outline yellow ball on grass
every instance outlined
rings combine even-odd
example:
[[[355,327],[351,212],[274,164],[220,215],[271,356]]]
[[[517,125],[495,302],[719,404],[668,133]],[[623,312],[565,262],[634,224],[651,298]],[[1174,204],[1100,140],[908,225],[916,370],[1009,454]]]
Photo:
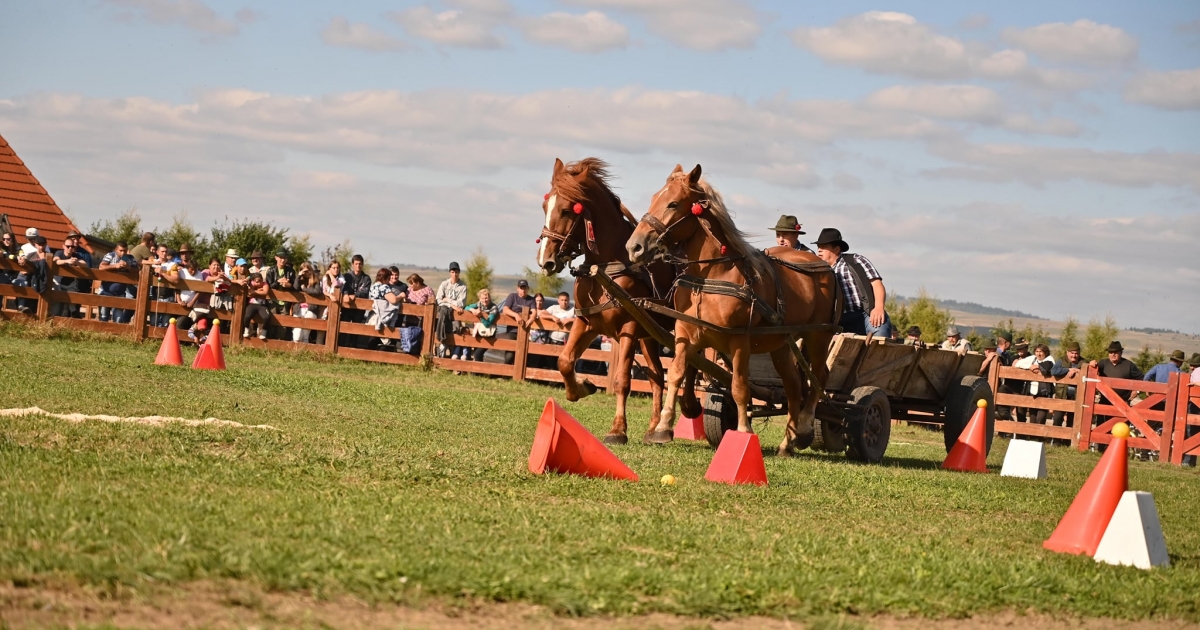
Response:
[[[661,484],[665,486],[673,486],[676,480],[674,476],[670,474],[665,474],[661,479]]]

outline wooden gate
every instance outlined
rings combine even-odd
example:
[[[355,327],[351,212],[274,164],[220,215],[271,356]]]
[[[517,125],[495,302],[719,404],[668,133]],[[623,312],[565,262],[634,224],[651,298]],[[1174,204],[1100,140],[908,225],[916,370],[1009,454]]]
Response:
[[[1074,445],[1079,444],[1081,423],[1086,401],[1083,370],[1075,375],[1058,379],[1043,376],[1030,370],[1004,366],[994,362],[987,378],[995,394],[996,407],[1023,408],[1028,412],[1039,410],[1064,413],[1064,426],[998,419],[995,424],[995,433],[1068,440]],[[1029,382],[1048,383],[1056,386],[1060,385],[1075,386],[1075,399],[1064,399],[1047,396],[1035,396],[1000,392],[1001,379],[1011,386]]]
[[[1190,375],[1180,374],[1176,407],[1175,427],[1170,459],[1171,463],[1181,466],[1184,455],[1200,455],[1200,383],[1190,383]],[[1195,435],[1187,437],[1188,426],[1194,427]]]
[[[1128,422],[1141,436],[1128,439],[1128,445],[1133,448],[1153,450],[1159,453],[1159,461],[1169,461],[1173,433],[1175,425],[1176,407],[1179,401],[1180,373],[1172,374],[1167,383],[1099,377],[1097,368],[1089,367],[1084,390],[1084,401],[1097,401],[1086,405],[1080,425],[1079,450],[1086,450],[1091,444],[1107,444],[1112,441],[1111,428],[1119,422]],[[1132,392],[1141,392],[1149,394],[1146,398],[1131,403],[1118,394],[1118,390]],[[1162,405],[1160,410],[1152,408]],[[1151,423],[1159,424],[1157,429]]]

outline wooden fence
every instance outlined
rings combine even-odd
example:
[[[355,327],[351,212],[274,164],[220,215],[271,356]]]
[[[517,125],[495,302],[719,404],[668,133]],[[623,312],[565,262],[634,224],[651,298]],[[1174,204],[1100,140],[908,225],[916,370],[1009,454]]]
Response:
[[[1097,368],[1089,368],[1086,384],[1085,400],[1094,402],[1086,407],[1080,427],[1079,448],[1085,449],[1092,444],[1106,444],[1112,442],[1111,429],[1117,422],[1126,422],[1141,435],[1127,440],[1130,447],[1158,451],[1160,461],[1169,461],[1179,395],[1180,373],[1172,374],[1166,383],[1099,377]],[[1149,394],[1131,404],[1126,398],[1133,391]]]
[[[204,295],[197,303],[205,305],[215,289],[211,283],[191,280],[169,282],[156,278],[148,265],[131,272],[105,271],[57,266],[49,261],[47,287],[41,294],[29,287],[0,284],[0,318],[52,321],[77,329],[132,336],[136,340],[163,338],[166,329],[155,325],[160,316],[180,318],[191,310],[175,301],[159,301],[150,297],[152,287],[195,291]],[[346,306],[325,296],[285,290],[270,290],[269,301],[288,304],[287,313],[292,313],[294,304],[307,304],[310,311],[323,313],[319,319],[272,313],[268,323],[272,327],[323,333],[323,343],[317,344],[278,339],[242,338],[246,317],[246,290],[236,284],[229,291],[234,307],[229,311],[214,310],[215,316],[228,324],[229,333],[222,336],[223,344],[286,350],[326,352],[351,359],[396,364],[414,365],[422,362],[422,356],[432,356],[438,343],[434,335],[435,306],[402,305],[402,315],[418,320],[423,333],[420,348],[412,353],[398,352],[399,328],[376,330],[373,326],[341,320],[345,308],[370,312],[374,301],[356,298]],[[496,322],[511,332],[476,338],[469,331],[479,319],[466,311],[453,317],[462,326],[453,338],[457,347],[512,352],[512,364],[439,358],[432,359],[434,365],[445,370],[506,377],[518,381],[563,382],[556,363],[563,345],[533,342],[531,332],[506,315]],[[604,374],[580,374],[580,378],[608,391],[614,384],[605,366],[615,361],[616,344],[610,350],[586,349],[581,358],[604,370]],[[56,290],[51,278],[58,276],[93,281],[92,293]],[[135,288],[135,298],[102,296],[95,293],[100,283],[121,283]],[[128,324],[99,320],[99,308],[133,311]],[[68,304],[78,306],[82,318],[53,316],[53,304]],[[568,332],[560,323],[542,320],[535,327],[546,332]],[[649,381],[635,377],[630,388],[635,392],[651,392]],[[10,260],[0,258],[0,270],[31,271]],[[16,311],[15,300],[19,298],[35,304],[28,315]],[[391,347],[366,349],[367,339],[390,339]],[[645,359],[639,354],[635,360],[645,367]]]
[[[1079,419],[1083,414],[1086,399],[1083,370],[1073,377],[1057,379],[1043,376],[1030,370],[1004,366],[994,362],[987,377],[995,396],[996,407],[1021,408],[1026,410],[1028,422],[1020,422],[1013,420],[997,420],[994,427],[997,433],[1053,439],[1069,440],[1072,446],[1079,443]],[[1038,396],[1001,392],[1001,381],[1007,384],[1010,390],[1023,391],[1024,384],[1029,382],[1046,383],[1056,386],[1060,385],[1075,386],[1075,399],[1063,399],[1050,396]],[[1032,422],[1036,410],[1045,410],[1050,413],[1061,412],[1065,414],[1063,427]]]
[[[1190,384],[1190,375],[1179,375],[1178,397],[1176,405],[1176,418],[1170,458],[1171,463],[1181,465],[1184,455],[1200,456],[1200,383]],[[1189,431],[1188,427],[1194,427],[1191,431],[1194,435],[1188,436]]]

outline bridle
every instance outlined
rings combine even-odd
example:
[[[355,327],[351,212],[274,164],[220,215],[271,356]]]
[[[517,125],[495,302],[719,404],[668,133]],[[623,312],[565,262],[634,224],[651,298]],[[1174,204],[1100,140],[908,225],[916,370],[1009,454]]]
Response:
[[[639,220],[647,225],[663,247],[655,258],[660,258],[669,263],[688,265],[692,264],[709,263],[736,262],[746,258],[745,254],[725,255],[727,248],[724,244],[719,245],[722,256],[714,258],[697,260],[689,260],[685,257],[679,256],[667,251],[667,236],[674,230],[693,218],[707,234],[711,238],[721,244],[702,216],[710,207],[710,199],[702,198],[698,201],[694,202],[690,210],[669,224],[665,224],[659,219],[648,212]]]
[[[551,230],[547,227],[543,227],[539,237],[535,242],[540,243],[543,238],[560,243],[555,257],[556,262],[565,260],[569,261],[583,254],[582,248],[577,239],[573,238],[577,227],[582,222],[586,223],[587,219],[584,215],[586,209],[580,201],[572,205],[572,220],[566,230],[560,233]],[[547,213],[555,210],[547,208]]]

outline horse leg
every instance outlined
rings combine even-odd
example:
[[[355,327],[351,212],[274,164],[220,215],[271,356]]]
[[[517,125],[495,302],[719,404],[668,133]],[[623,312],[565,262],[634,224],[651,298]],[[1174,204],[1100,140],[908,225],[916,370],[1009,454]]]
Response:
[[[603,442],[607,444],[618,444],[623,445],[627,443],[627,433],[626,402],[630,390],[631,376],[631,367],[634,351],[634,341],[631,334],[621,334],[617,340],[619,350],[616,357],[616,362],[609,367],[615,377],[616,410],[611,431],[604,437]]]
[[[598,332],[581,320],[577,320],[571,329],[563,349],[558,357],[558,368],[563,377],[567,400],[573,402],[577,401],[595,392],[597,388],[589,382],[580,382],[575,371],[576,363]]]
[[[749,409],[751,397],[749,383],[749,363],[750,355],[748,342],[744,336],[730,340],[732,379],[731,393],[738,410],[738,432],[750,432]]]
[[[806,383],[806,393],[801,413],[798,418],[796,442],[797,448],[803,449],[811,445],[815,436],[814,426],[816,421],[815,411],[823,393],[828,377],[827,355],[831,339],[829,335],[820,334],[806,337],[803,344],[803,354],[809,361],[810,368],[813,374],[813,381]],[[802,374],[801,380],[808,380]]]
[[[664,373],[660,355],[660,345],[653,339],[648,337],[640,340],[640,344],[643,356],[646,361],[653,399],[651,420],[643,439],[643,443],[650,443],[649,438],[654,431],[663,407]]]
[[[781,376],[788,403],[788,419],[783,440],[776,453],[780,456],[792,456],[802,413],[805,401],[803,380],[789,348],[783,346],[769,353],[776,371]]]
[[[680,401],[680,409],[684,416],[688,418],[699,418],[703,413],[703,409],[695,392],[695,383],[698,370],[695,366],[689,363],[687,369],[683,386],[684,388]]]
[[[673,441],[673,434],[672,429],[675,418],[677,400],[680,387],[686,372],[687,361],[686,356],[690,344],[688,339],[677,334],[676,341],[675,355],[667,374],[664,400],[662,409],[659,416],[659,422],[651,437],[653,441],[656,436],[663,438],[663,442]]]

